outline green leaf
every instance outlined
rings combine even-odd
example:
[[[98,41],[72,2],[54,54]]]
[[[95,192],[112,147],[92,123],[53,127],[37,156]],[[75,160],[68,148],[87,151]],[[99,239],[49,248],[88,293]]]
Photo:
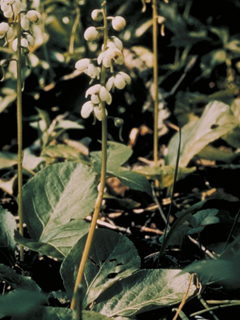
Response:
[[[103,292],[121,278],[127,277],[140,267],[140,260],[137,251],[131,241],[127,238],[113,231],[100,229],[95,231],[93,240],[89,255],[89,258],[86,264],[82,285],[83,285],[83,295],[86,295],[83,304],[85,308],[87,306],[92,302]],[[72,297],[75,281],[81,258],[81,254],[84,248],[86,240],[86,236],[83,236],[73,248],[63,262],[61,269],[61,273],[64,283],[70,299]]]
[[[215,224],[219,222],[220,221],[218,217],[216,217],[219,211],[218,209],[207,209],[199,211],[193,215],[190,219],[190,223],[194,228],[203,227],[211,224]]]
[[[120,168],[109,171],[110,174],[117,177],[123,184],[131,189],[140,191],[148,193],[149,195],[153,195],[152,194],[151,186],[149,182],[143,175],[136,172],[131,171],[123,167],[118,167]]]
[[[34,312],[33,312],[23,320],[75,320],[76,318],[76,314],[75,310],[67,309],[68,308],[52,307],[40,307],[39,309]],[[83,311],[82,314],[82,320],[109,320],[109,318],[105,316],[100,314],[92,311]],[[12,320],[18,320],[18,318],[13,317]]]
[[[29,291],[23,290],[15,290],[5,295],[1,295],[0,298],[0,318],[2,318],[8,316],[14,316],[23,317],[27,316],[28,313],[37,308],[41,305],[41,304],[46,303],[46,299],[44,295],[42,293],[38,292]]]
[[[39,286],[30,278],[16,273],[16,271],[6,265],[0,264],[0,279],[3,280],[9,284],[12,288],[16,289],[29,290],[33,292],[40,292],[41,290]]]
[[[46,248],[48,245],[52,248],[56,248],[56,256],[59,257],[59,251],[63,257],[68,253],[71,248],[88,230],[88,223],[82,220],[93,211],[97,194],[97,184],[96,177],[89,167],[80,163],[72,162],[62,163],[52,165],[43,169],[24,186],[23,191],[23,204],[24,220],[27,224],[31,239],[41,244],[41,253],[48,254]],[[19,244],[21,239],[18,238]]]
[[[59,158],[63,158],[69,160],[81,161],[81,162],[86,164],[90,164],[89,158],[80,153],[76,148],[67,145],[61,144],[57,144],[59,145],[48,146],[42,149],[41,156],[44,157]]]
[[[121,166],[122,165],[131,157],[132,153],[132,149],[123,144],[118,143],[114,142],[108,142],[109,153],[107,161],[107,170],[108,172],[112,170]]]
[[[240,288],[240,257],[238,256],[237,258],[229,260],[222,259],[212,260],[206,260],[195,262],[183,269],[182,273],[186,272],[197,273],[201,283],[204,285],[207,284],[218,282],[228,287],[235,288]]]
[[[132,154],[132,150],[128,147],[123,144],[122,144],[115,142],[108,142],[107,159],[107,172],[109,172],[117,168],[122,165],[129,159]],[[101,172],[101,151],[95,151],[90,153],[94,170],[94,171],[98,173]]]
[[[134,172],[137,172],[143,174],[148,179],[153,179],[151,180],[158,179],[160,182],[160,187],[163,188],[170,186],[174,182],[175,166],[154,167],[144,166],[143,167],[139,167],[134,169]],[[179,168],[178,173],[177,180],[183,179],[185,177],[196,170],[196,166],[191,168]]]
[[[103,293],[96,302],[97,303],[94,310],[110,317],[114,317],[118,315],[123,316],[132,316],[136,314],[179,303],[183,298],[188,288],[190,277],[188,273],[180,276],[177,276],[180,270],[155,269],[153,270],[141,270],[126,278],[116,283]],[[191,284],[189,296],[193,295],[195,289],[195,285]]]
[[[206,107],[201,117],[198,121],[193,121],[184,126],[182,130],[182,141],[180,157],[179,163],[179,167],[186,167],[190,160],[197,154],[207,145],[211,142],[217,139],[226,134],[235,127],[236,127],[237,123],[235,118],[233,115],[231,110],[228,105],[218,101],[214,101],[209,103]],[[175,165],[177,153],[176,152],[179,141],[179,135],[178,133],[170,140],[169,147],[168,157],[167,155],[166,161],[168,165]]]
[[[6,210],[1,206],[0,207],[0,252],[6,261],[7,262],[13,265],[14,265],[15,261],[15,254],[16,244],[14,240],[14,230],[16,227],[16,223],[14,217]]]

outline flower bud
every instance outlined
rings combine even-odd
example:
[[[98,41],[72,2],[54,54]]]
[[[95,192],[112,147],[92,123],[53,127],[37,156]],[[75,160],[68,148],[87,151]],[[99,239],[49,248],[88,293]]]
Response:
[[[100,10],[96,9],[92,11],[91,16],[94,21],[101,21],[103,19],[103,15],[102,10]]]
[[[86,29],[84,33],[84,37],[86,41],[92,41],[96,40],[97,36],[98,36],[98,32],[96,28],[94,27],[90,27]]]
[[[112,26],[114,30],[119,31],[123,30],[126,24],[126,20],[122,17],[121,16],[117,16],[113,18],[112,21]]]
[[[114,120],[114,124],[116,127],[120,127],[124,124],[124,120],[120,118],[115,118]]]
[[[75,67],[78,71],[82,72],[87,69],[89,64],[90,64],[90,59],[85,58],[85,59],[78,60],[75,65]]]
[[[35,10],[29,10],[26,15],[25,17],[31,22],[36,24],[40,24],[41,22],[41,16],[39,12]]]

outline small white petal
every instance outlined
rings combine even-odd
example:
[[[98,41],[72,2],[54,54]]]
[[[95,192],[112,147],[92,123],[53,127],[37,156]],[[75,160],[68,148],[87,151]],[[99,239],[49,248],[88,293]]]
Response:
[[[100,107],[94,107],[94,113],[96,117],[99,121],[102,121],[103,117],[102,110]]]
[[[123,77],[119,74],[117,74],[114,79],[114,83],[115,87],[121,90],[122,89],[125,87],[126,83]]]
[[[26,37],[27,40],[29,45],[33,47],[35,42],[34,38],[29,34],[27,34]]]
[[[112,63],[111,58],[110,60],[108,56],[104,56],[103,61],[102,62],[105,68],[107,68],[111,67]]]
[[[75,65],[75,67],[78,71],[82,72],[87,69],[89,64],[90,64],[90,59],[85,58],[85,59],[78,60]]]
[[[123,47],[123,44],[121,40],[117,37],[113,36],[112,38],[114,43],[118,49],[122,51]]]
[[[94,21],[101,21],[103,19],[103,15],[102,10],[100,10],[96,9],[92,11],[91,16]]]
[[[98,64],[100,65],[101,64],[103,59],[105,55],[105,52],[101,52],[98,57],[97,60]]]
[[[30,21],[27,19],[25,15],[22,17],[21,18],[21,25],[24,30],[29,30],[30,25]]]
[[[84,118],[88,118],[91,113],[93,110],[94,105],[93,104],[91,101],[87,101],[89,102],[84,103],[81,110],[81,116]]]
[[[111,90],[114,84],[114,77],[110,77],[107,82],[106,84],[106,88],[109,92]]]
[[[119,73],[124,79],[127,84],[130,84],[131,82],[131,77],[127,74],[124,72],[120,71]]]
[[[13,10],[15,15],[18,15],[16,14],[20,13],[22,6],[22,4],[20,0],[15,0],[15,1],[12,6],[13,6]]]
[[[0,23],[0,37],[3,38],[6,34],[8,31],[10,27],[9,27],[8,23],[4,22]]]
[[[29,44],[27,39],[23,38],[21,40],[21,47],[28,48],[28,46]]]
[[[95,104],[99,104],[100,100],[98,95],[94,94],[92,95],[91,96],[91,101]]]
[[[99,92],[101,88],[101,85],[99,84],[97,84],[89,88],[86,92],[85,97],[89,97],[87,96],[89,95],[100,93]]]
[[[7,11],[3,11],[5,12],[3,13],[6,18],[10,18],[13,17],[13,12],[11,8]]]
[[[12,42],[12,47],[13,51],[15,51],[16,53],[17,49],[17,45],[18,39],[17,38],[13,40],[15,41]]]
[[[112,101],[112,97],[111,95],[104,86],[101,86],[101,87],[100,91],[99,96],[102,101],[106,101],[107,104],[110,105]]]

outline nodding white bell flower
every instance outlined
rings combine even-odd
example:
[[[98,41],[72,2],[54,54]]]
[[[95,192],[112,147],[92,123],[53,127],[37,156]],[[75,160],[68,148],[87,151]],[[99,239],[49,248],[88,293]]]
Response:
[[[76,62],[75,67],[78,71],[83,72],[87,69],[91,61],[90,59],[84,58],[85,59],[81,59]]]
[[[104,86],[100,85],[101,84],[97,84],[89,88],[86,92],[85,98],[86,97],[88,97],[88,95],[91,95],[92,103],[93,101],[98,103],[97,96],[100,100],[101,101],[105,102],[109,105],[110,105],[112,101],[112,97],[111,95]]]
[[[103,118],[102,109],[100,106],[95,106],[94,109],[94,113],[96,117],[99,121],[102,121]]]
[[[29,10],[25,16],[27,20],[28,19],[31,22],[36,24],[40,24],[41,22],[41,15],[38,11],[34,10]]]
[[[96,28],[92,26],[88,28],[87,28],[84,33],[84,37],[86,41],[92,41],[96,40],[96,37],[97,39],[99,33],[98,32]]]
[[[115,87],[121,90],[122,89],[127,85],[125,84],[129,84],[131,83],[131,79],[129,75],[124,72],[121,71],[116,74],[116,75],[109,78],[106,84],[106,89],[109,91],[113,88]]]
[[[117,16],[113,18],[112,21],[112,26],[114,30],[119,31],[123,30],[126,25],[126,21],[123,17],[119,16]]]
[[[95,78],[99,79],[100,77],[100,68],[95,66],[96,65],[92,64],[90,59],[84,58],[85,59],[81,59],[76,62],[75,67],[78,71],[83,72],[89,76],[89,77],[94,79]]]
[[[117,47],[116,48],[112,42],[113,46],[110,43],[109,45],[110,47],[105,51],[100,53],[100,54],[98,57],[97,61],[100,66],[101,62],[103,64],[105,68],[109,68],[113,66],[112,65],[113,61],[118,64],[123,64],[123,60],[124,61],[122,52]]]
[[[4,22],[3,22],[1,23],[0,24],[0,39],[4,38],[5,37],[7,41],[9,41],[13,35],[13,31],[12,27],[10,27],[8,23]]]

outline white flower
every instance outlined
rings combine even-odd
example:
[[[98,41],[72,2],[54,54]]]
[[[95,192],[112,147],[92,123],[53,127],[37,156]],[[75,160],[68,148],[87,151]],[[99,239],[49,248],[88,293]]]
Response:
[[[41,22],[41,16],[39,12],[35,10],[29,10],[26,15],[25,17],[31,22],[36,24],[40,24]]]
[[[100,66],[101,62],[104,66],[106,68],[112,67],[112,63],[113,61],[118,64],[122,64],[124,60],[123,59],[123,55],[121,51],[116,47],[112,46],[114,47],[110,47],[105,51],[100,53],[100,54],[98,57],[97,61]]]
[[[98,32],[96,28],[92,26],[92,27],[87,28],[84,33],[84,37],[86,41],[92,41],[96,40],[96,39],[98,36]]]
[[[109,78],[106,84],[106,89],[109,91],[113,88],[115,87],[121,90],[122,89],[127,85],[125,84],[129,84],[131,83],[131,79],[129,75],[124,72],[119,71],[116,75]]]
[[[31,34],[27,33],[28,34],[24,34],[27,40],[29,45],[32,47],[34,46],[34,43],[35,41]]]
[[[91,101],[87,101],[89,102],[84,103],[81,110],[81,116],[84,118],[88,118],[93,110],[94,106],[94,105]]]
[[[100,84],[96,84],[96,85],[90,87],[86,92],[85,96],[87,99],[88,95],[98,94],[100,92],[101,86]]]
[[[81,59],[76,62],[75,67],[78,71],[82,72],[86,70],[87,69],[89,64],[90,64],[90,59],[84,58],[86,59]]]
[[[87,74],[90,78],[94,79],[95,78],[100,79],[100,74],[101,70],[100,68],[95,66],[95,65],[91,63],[87,66],[89,67],[84,71],[86,75]]]
[[[78,71],[83,72],[89,76],[90,77],[94,79],[95,78],[99,79],[100,77],[100,68],[97,67],[93,64],[92,64],[90,59],[85,58],[85,59],[78,60],[75,65],[75,67]]]
[[[123,17],[119,16],[117,16],[113,18],[112,21],[112,26],[114,30],[119,31],[123,30],[126,25],[126,21]]]
[[[6,18],[10,18],[13,17],[14,13],[16,16],[21,10],[23,6],[20,0],[1,0],[1,10],[2,10],[4,15]]]
[[[85,98],[86,97],[88,97],[88,95],[91,95],[92,102],[97,103],[99,103],[98,99],[105,102],[109,105],[110,105],[112,101],[112,97],[111,95],[104,86],[99,85],[101,84],[97,84],[89,88],[86,92]]]
[[[101,21],[103,19],[103,15],[102,10],[100,10],[96,9],[92,11],[91,16],[94,21]]]
[[[111,38],[117,48],[121,51],[122,51],[123,47],[123,43],[122,42],[118,37],[112,36]]]

